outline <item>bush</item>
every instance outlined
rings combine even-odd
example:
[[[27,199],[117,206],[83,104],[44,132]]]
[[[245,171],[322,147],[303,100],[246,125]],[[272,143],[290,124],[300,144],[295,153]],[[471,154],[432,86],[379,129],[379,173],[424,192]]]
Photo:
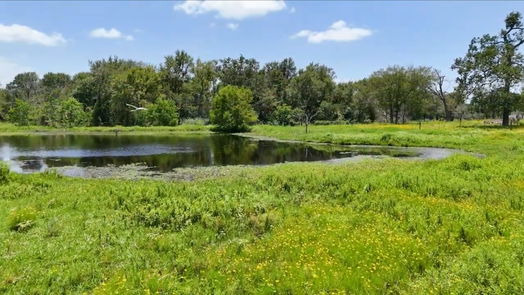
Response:
[[[21,232],[25,231],[29,229],[33,226],[37,216],[37,210],[31,207],[25,207],[27,208],[14,209],[10,212],[7,218],[7,224],[10,230]]]
[[[174,126],[178,124],[179,119],[179,115],[177,107],[173,101],[161,98],[158,98],[155,104],[151,104],[148,108],[146,115],[146,121],[148,125],[157,126]]]
[[[252,100],[252,92],[248,89],[229,85],[222,88],[213,99],[212,106],[210,114],[211,122],[216,125],[215,131],[226,132],[244,132],[249,130],[248,124],[256,121],[256,114],[250,104]]]
[[[273,122],[279,125],[288,126],[292,126],[299,125],[303,122],[304,118],[304,111],[298,108],[292,108],[287,105],[282,105],[277,108],[273,114]]]
[[[59,102],[58,109],[56,113],[56,121],[53,123],[58,127],[63,127],[68,128],[75,127],[84,126],[88,125],[91,115],[89,112],[84,111],[84,105],[78,101],[74,98],[68,98]]]
[[[320,105],[318,112],[317,118],[321,120],[330,121],[335,121],[342,117],[344,117],[339,113],[340,111],[339,110],[340,106],[334,104],[326,101],[323,101]]]
[[[277,108],[273,114],[273,118],[275,122],[279,125],[287,126],[288,125],[293,125],[294,122],[293,117],[293,108],[287,105],[282,105],[277,107]]]
[[[30,104],[22,100],[18,99],[15,102],[14,106],[9,110],[8,115],[8,120],[18,126],[28,126],[30,123],[30,111],[31,109]]]

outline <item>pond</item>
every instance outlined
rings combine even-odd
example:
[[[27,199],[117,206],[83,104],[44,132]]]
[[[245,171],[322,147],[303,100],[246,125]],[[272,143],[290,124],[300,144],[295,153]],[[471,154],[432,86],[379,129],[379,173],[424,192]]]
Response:
[[[55,134],[53,135],[30,135],[0,136],[0,159],[8,163],[13,171],[21,173],[41,172],[49,168],[72,167],[77,171],[83,167],[117,167],[132,164],[139,164],[152,171],[167,172],[175,168],[235,165],[265,165],[279,163],[303,161],[333,161],[364,156],[372,157],[442,158],[451,154],[453,150],[425,148],[411,148],[364,146],[343,146],[262,140],[233,135],[129,135]]]

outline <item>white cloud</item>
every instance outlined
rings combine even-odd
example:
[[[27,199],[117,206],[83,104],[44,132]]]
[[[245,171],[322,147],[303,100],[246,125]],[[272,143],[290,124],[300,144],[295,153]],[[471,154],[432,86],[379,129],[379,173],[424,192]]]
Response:
[[[46,34],[27,26],[15,24],[11,25],[6,25],[0,24],[0,42],[15,43],[19,42],[20,43],[37,44],[47,46],[55,46],[66,43],[66,41],[62,35],[58,33]]]
[[[320,43],[326,41],[346,42],[358,40],[368,36],[372,35],[372,31],[367,29],[360,28],[356,28],[348,27],[344,21],[340,20],[333,23],[327,30],[318,32],[314,31],[307,30],[303,30],[292,36],[292,38],[307,38],[308,43]]]
[[[195,15],[213,12],[219,17],[229,19],[240,20],[251,17],[260,17],[272,12],[283,10],[287,6],[283,0],[263,0],[259,1],[249,0],[228,1],[212,0],[187,0],[182,3],[174,5],[174,11],[182,11],[190,15]]]
[[[94,38],[116,39],[124,39],[128,41],[131,41],[135,38],[131,35],[125,35],[118,30],[114,28],[112,28],[108,30],[104,28],[99,28],[95,29],[90,32],[90,36]]]
[[[238,29],[239,25],[240,24],[234,23],[228,23],[226,26],[227,28],[231,30],[235,30]]]
[[[24,72],[32,71],[33,70],[29,67],[19,65],[5,58],[1,57],[0,58],[0,88],[5,88],[6,84],[10,83],[17,74]]]

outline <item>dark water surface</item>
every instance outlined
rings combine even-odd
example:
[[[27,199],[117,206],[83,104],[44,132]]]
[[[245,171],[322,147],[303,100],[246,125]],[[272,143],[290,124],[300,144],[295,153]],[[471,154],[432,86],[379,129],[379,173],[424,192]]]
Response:
[[[259,140],[233,135],[179,135],[175,136],[161,135],[80,135],[64,134],[62,135],[30,135],[0,136],[0,160],[6,161],[14,171],[25,173],[43,171],[48,168],[69,166],[80,167],[92,167],[119,166],[131,164],[139,164],[144,165],[155,171],[164,172],[181,167],[192,167],[234,165],[261,165],[300,161],[317,161],[347,158],[362,155],[401,157],[414,157],[423,155],[425,151],[418,149],[379,147],[320,145],[312,145],[301,143]]]

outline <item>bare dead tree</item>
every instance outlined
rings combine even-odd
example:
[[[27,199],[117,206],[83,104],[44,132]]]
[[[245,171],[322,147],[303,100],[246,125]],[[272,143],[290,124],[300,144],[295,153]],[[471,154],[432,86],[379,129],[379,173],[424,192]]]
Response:
[[[453,121],[452,113],[449,107],[448,94],[444,89],[444,84],[446,80],[444,74],[440,71],[435,68],[433,72],[434,74],[434,79],[429,89],[430,92],[434,95],[442,102],[444,110],[446,121]]]

